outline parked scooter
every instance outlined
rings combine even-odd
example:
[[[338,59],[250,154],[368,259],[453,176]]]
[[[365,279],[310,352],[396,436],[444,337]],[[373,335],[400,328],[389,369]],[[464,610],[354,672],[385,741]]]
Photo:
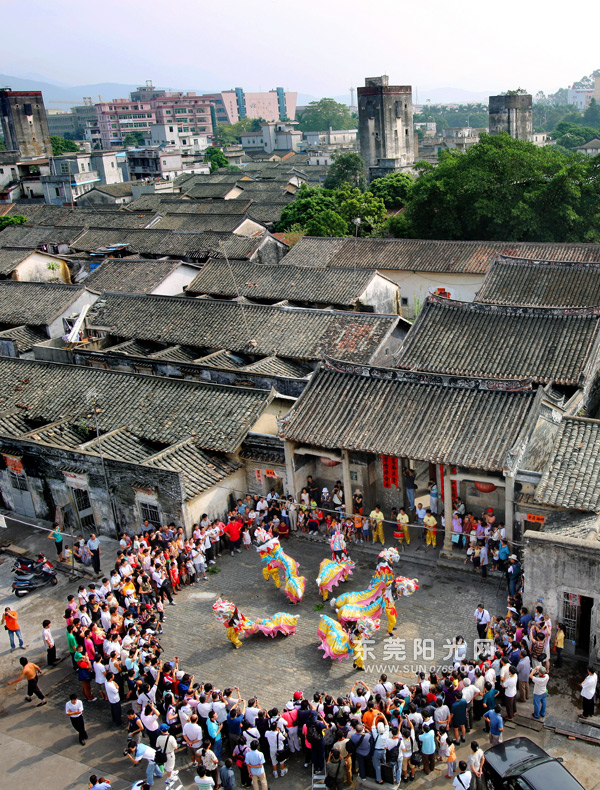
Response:
[[[58,582],[56,569],[52,569],[39,574],[31,574],[24,576],[17,576],[12,585],[12,590],[17,597],[23,597],[33,590],[48,584],[56,585]]]
[[[32,574],[39,575],[50,572],[54,567],[50,561],[45,558],[44,554],[40,554],[36,559],[24,558],[20,557],[16,558],[12,568],[12,572],[19,576],[29,575]]]

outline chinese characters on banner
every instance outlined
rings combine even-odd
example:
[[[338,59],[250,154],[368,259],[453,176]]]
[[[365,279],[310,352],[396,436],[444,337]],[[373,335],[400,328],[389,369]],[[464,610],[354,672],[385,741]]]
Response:
[[[277,478],[278,476],[275,470],[265,469],[265,474],[267,478]]]
[[[393,485],[398,486],[398,474],[399,466],[397,457],[393,456],[382,455],[381,457],[383,480],[384,488],[391,488]]]
[[[262,484],[263,480],[263,475],[262,470],[258,469],[255,469],[255,474],[256,480],[257,482]]]

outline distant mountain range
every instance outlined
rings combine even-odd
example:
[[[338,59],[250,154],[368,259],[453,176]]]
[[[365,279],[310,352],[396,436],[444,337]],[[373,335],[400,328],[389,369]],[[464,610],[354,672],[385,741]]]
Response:
[[[103,100],[125,97],[139,86],[134,84],[113,83],[109,82],[71,86],[35,79],[33,75],[25,79],[0,73],[0,86],[25,91],[42,90],[45,106],[49,109],[62,109],[67,111],[72,104],[83,104],[83,97],[90,97],[94,103]],[[470,91],[457,88],[445,87],[447,88],[413,89],[413,100],[424,105],[428,99],[431,104],[454,103],[470,103],[487,102],[490,93]],[[311,95],[298,93],[298,105],[304,106],[321,98]],[[350,105],[350,92],[332,97],[335,101]],[[200,93],[210,93],[214,90],[185,88]]]

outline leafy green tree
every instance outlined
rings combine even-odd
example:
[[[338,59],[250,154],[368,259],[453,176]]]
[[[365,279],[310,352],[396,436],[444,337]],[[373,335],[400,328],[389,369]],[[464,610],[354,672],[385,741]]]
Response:
[[[229,167],[229,162],[221,149],[212,145],[211,147],[207,148],[205,154],[204,161],[210,163],[210,168],[211,174],[222,167]]]
[[[284,208],[277,226],[277,231],[285,231],[292,228],[306,228],[309,222],[327,210],[337,211],[337,204],[333,193],[320,187],[313,187],[303,184],[297,192],[295,201],[288,204]]]
[[[412,189],[403,216],[389,225],[392,232],[405,237],[436,239],[577,242],[600,240],[600,161],[596,166],[591,158],[565,153],[553,146],[539,147],[527,142],[515,140],[506,134],[491,136],[483,135],[480,142],[464,152],[442,152],[437,168],[422,162],[417,167],[419,176]]]
[[[26,216],[20,215],[14,215],[10,216],[4,216],[0,217],[0,230],[2,230],[6,227],[11,226],[20,225],[24,224],[27,220]]]
[[[0,139],[0,150],[6,150],[6,145],[3,139]]]
[[[366,188],[366,180],[365,176],[366,166],[364,161],[360,155],[353,152],[347,153],[335,154],[333,163],[330,167],[324,183],[325,188],[330,189],[335,189],[340,187],[344,184],[349,184],[350,186],[357,187],[362,191]]]
[[[595,99],[591,99],[589,106],[584,112],[582,122],[587,125],[596,129],[596,130],[600,129],[600,107]]]
[[[357,118],[351,113],[346,105],[337,102],[330,98],[323,98],[318,101],[310,102],[306,110],[299,115],[299,129],[304,132],[325,131],[331,127],[333,130],[354,129],[358,127]]]
[[[145,145],[145,138],[143,133],[138,131],[134,131],[126,134],[123,140],[124,146],[128,147],[130,146],[141,147]]]
[[[347,222],[337,212],[330,209],[326,209],[310,219],[306,225],[306,232],[309,236],[332,237],[347,236]]]
[[[80,150],[78,146],[73,141],[57,136],[51,136],[50,141],[51,142],[53,155],[57,156],[64,153],[73,152],[79,152]]]
[[[338,205],[337,211],[347,224],[347,232],[353,236],[356,232],[356,226],[354,220],[360,219],[357,236],[368,236],[382,224],[386,215],[386,209],[383,200],[370,192],[361,192],[357,187],[351,187],[348,183],[344,183],[340,189],[335,192],[335,198]]]
[[[414,179],[407,173],[402,172],[398,172],[373,180],[369,186],[369,192],[380,198],[384,201],[386,208],[400,208],[405,205],[407,198],[414,183]]]
[[[261,131],[262,126],[265,122],[262,118],[256,119],[248,118],[244,118],[233,124],[218,124],[215,132],[214,139],[219,145],[233,145],[239,143],[242,134]]]
[[[563,121],[558,124],[551,136],[555,139],[558,145],[568,148],[573,148],[578,147],[598,136],[598,129],[583,126],[576,124]]]

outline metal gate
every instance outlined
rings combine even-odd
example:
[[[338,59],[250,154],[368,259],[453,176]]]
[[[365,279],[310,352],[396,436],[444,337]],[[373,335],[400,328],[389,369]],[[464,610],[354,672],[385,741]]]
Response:
[[[27,478],[25,474],[9,470],[10,483],[15,512],[26,516],[35,517],[36,515],[32,497],[28,487]]]
[[[580,599],[579,595],[571,593],[563,592],[562,611],[562,621],[565,627],[565,649],[568,654],[574,652],[577,639],[577,633],[578,619]]]

